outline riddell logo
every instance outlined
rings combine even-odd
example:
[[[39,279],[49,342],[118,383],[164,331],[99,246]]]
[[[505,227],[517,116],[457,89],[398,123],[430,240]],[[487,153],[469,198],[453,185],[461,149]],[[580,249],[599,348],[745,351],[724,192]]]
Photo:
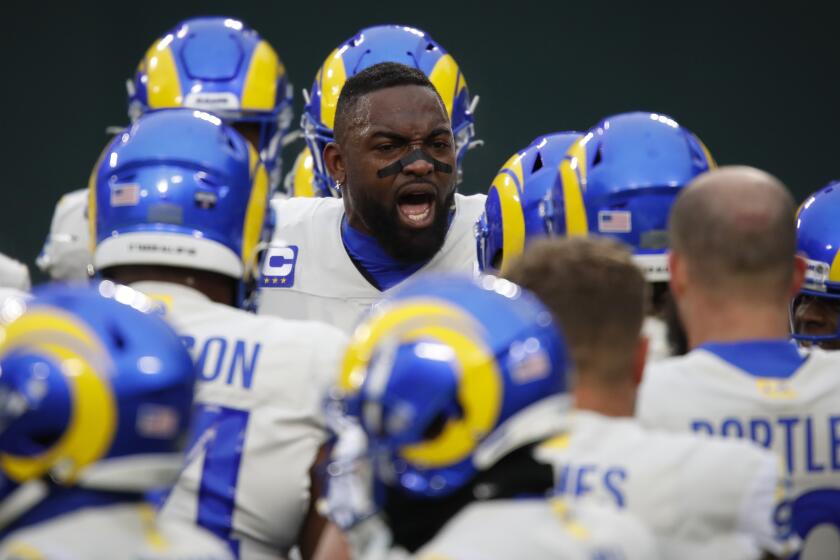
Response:
[[[213,109],[217,110],[222,109],[235,110],[239,108],[239,100],[233,93],[227,92],[198,92],[194,93],[190,93],[185,97],[184,106],[199,109]]]
[[[169,246],[151,243],[131,243],[128,248],[129,251],[142,252],[150,252],[177,255],[193,256],[197,253],[195,249],[190,247],[173,246]]]

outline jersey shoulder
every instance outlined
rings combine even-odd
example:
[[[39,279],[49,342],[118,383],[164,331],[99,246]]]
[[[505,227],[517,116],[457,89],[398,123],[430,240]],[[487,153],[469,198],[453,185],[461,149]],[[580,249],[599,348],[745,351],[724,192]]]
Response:
[[[167,523],[165,527],[157,522],[153,508],[147,504],[131,504],[96,508],[86,508],[21,530],[10,535],[0,548],[0,560],[101,560],[118,558],[137,557],[146,560],[232,560],[232,555],[224,544],[209,533],[199,528],[179,523]]]
[[[308,225],[311,220],[322,220],[326,216],[333,216],[342,214],[344,208],[342,199],[318,197],[293,197],[285,199],[274,198],[271,202],[271,210],[274,214],[275,232],[280,231],[303,224]]]
[[[423,560],[486,560],[521,557],[537,560],[553,558],[564,559],[589,559],[594,557],[635,559],[656,558],[656,543],[650,531],[632,515],[608,508],[579,504],[570,506],[561,500],[497,500],[470,504],[451,520],[432,541],[423,548],[417,556]]]

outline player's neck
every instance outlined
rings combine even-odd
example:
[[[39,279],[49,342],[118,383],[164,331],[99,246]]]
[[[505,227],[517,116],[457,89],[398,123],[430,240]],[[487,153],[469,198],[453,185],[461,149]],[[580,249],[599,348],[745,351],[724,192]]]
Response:
[[[688,342],[691,349],[710,342],[734,342],[748,340],[785,339],[789,337],[789,318],[787,308],[776,304],[764,305],[743,301],[723,302],[696,301],[693,305],[686,306],[684,318]]]
[[[611,417],[629,417],[635,414],[636,386],[629,382],[618,387],[605,387],[599,384],[587,381],[588,377],[584,371],[577,376],[577,382],[573,392],[576,409],[590,411]]]

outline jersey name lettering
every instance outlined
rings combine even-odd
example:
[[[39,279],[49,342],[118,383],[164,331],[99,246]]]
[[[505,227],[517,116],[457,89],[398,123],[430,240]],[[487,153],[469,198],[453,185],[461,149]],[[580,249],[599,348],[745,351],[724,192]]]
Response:
[[[254,343],[239,339],[230,339],[220,336],[212,336],[201,342],[197,342],[195,338],[190,336],[184,336],[182,340],[195,361],[199,380],[205,382],[222,381],[229,385],[236,385],[245,389],[251,389],[261,349],[261,342]]]
[[[774,448],[783,453],[787,473],[806,472],[840,471],[840,415],[821,417],[789,415],[791,416],[742,418],[728,417],[719,420],[697,419],[691,421],[691,427],[693,431],[706,434],[749,439],[767,448]],[[798,448],[804,451],[804,456],[797,457],[795,452]]]

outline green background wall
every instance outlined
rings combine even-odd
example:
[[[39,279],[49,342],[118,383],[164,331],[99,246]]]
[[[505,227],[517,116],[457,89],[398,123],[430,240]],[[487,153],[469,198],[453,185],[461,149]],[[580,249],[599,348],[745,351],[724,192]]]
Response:
[[[817,5],[749,1],[709,2],[458,2],[232,2],[176,0],[168,2],[36,3],[6,9],[3,26],[0,84],[3,147],[0,251],[32,264],[47,231],[53,207],[61,193],[84,186],[93,163],[106,142],[105,126],[126,123],[124,82],[152,40],[186,16],[229,15],[243,19],[262,33],[278,50],[295,85],[298,114],[302,103],[299,89],[310,86],[316,70],[330,50],[361,27],[379,23],[406,23],[426,30],[453,54],[467,77],[472,93],[482,97],[476,116],[478,134],[487,144],[466,157],[465,191],[483,191],[507,157],[539,134],[555,130],[587,128],[604,115],[638,108],[669,114],[701,136],[720,164],[744,163],[767,169],[781,178],[800,199],[840,174],[840,144],[837,140],[840,50],[835,17]]]

